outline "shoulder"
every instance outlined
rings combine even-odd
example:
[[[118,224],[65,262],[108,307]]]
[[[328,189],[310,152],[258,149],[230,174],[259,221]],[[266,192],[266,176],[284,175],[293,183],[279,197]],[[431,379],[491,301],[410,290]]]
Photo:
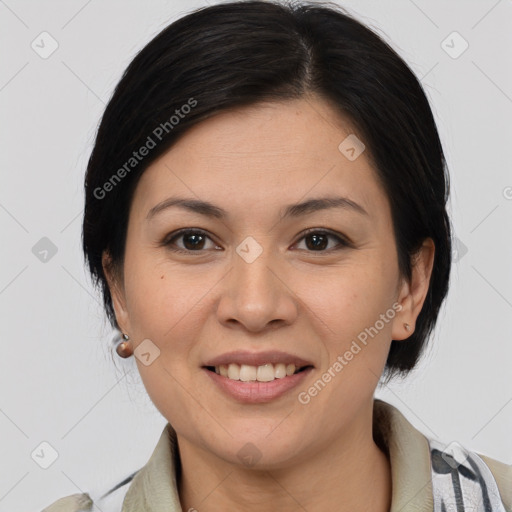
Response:
[[[151,467],[156,465],[156,474],[162,476],[163,470],[168,469],[170,475],[174,474],[174,467],[169,459],[175,435],[170,424],[168,422],[163,429],[159,441],[148,462],[116,485],[106,492],[104,488],[100,490],[89,489],[89,493],[74,494],[66,497],[61,498],[42,510],[42,512],[87,512],[99,510],[103,512],[118,512],[123,509],[125,498],[131,488],[133,494],[140,492],[140,482],[144,483],[148,477],[147,473]],[[138,481],[139,487],[132,489],[133,484]]]
[[[488,467],[497,483],[500,494],[504,504],[507,510],[512,510],[512,464],[506,464],[502,462],[478,453],[477,454],[484,462]]]
[[[82,494],[76,494],[61,498],[42,510],[42,512],[87,512],[92,510],[93,502],[88,493],[84,493]]]
[[[89,493],[80,493],[61,498],[51,504],[42,510],[42,512],[88,512],[99,509],[103,512],[108,512],[113,511],[118,512],[121,510],[124,497],[128,489],[128,485],[139,471],[133,473],[122,481],[117,484],[107,492],[97,499],[92,499]]]
[[[420,431],[395,407],[381,400],[376,400],[374,410],[375,416],[374,432],[382,438],[381,444],[389,450],[396,482],[408,483],[400,486],[401,503],[410,503],[414,499],[432,502],[433,510],[451,510],[449,504],[460,502],[463,496],[480,504],[480,510],[491,510],[495,512],[512,512],[512,465],[504,463],[482,454],[468,449],[457,442],[445,443]]]
[[[434,500],[441,507],[450,501],[464,499],[476,500],[480,507],[478,510],[491,510],[499,512],[512,511],[512,466],[468,449],[456,442],[445,445],[436,439],[428,438],[431,454],[432,481]]]

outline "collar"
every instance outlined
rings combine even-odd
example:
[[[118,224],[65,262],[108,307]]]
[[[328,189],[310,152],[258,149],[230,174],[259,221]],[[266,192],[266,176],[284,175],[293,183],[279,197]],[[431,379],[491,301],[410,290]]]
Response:
[[[423,434],[413,427],[397,408],[379,399],[374,399],[373,424],[375,442],[387,453],[391,464],[392,482],[392,502],[390,512],[399,512],[405,510],[413,512],[433,512],[432,488],[430,470],[430,454],[428,440]],[[138,512],[142,510],[149,512],[182,512],[178,493],[176,471],[179,466],[179,458],[176,434],[170,423],[167,423],[153,452],[146,465],[135,475],[124,498],[122,512]]]

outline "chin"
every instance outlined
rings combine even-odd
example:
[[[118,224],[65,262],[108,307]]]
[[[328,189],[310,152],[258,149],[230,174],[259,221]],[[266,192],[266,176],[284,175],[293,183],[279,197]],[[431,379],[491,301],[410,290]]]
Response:
[[[293,433],[288,429],[279,432],[268,428],[258,428],[254,426],[250,429],[237,430],[238,434],[234,438],[229,437],[229,445],[217,446],[214,451],[223,459],[230,463],[256,470],[273,470],[286,467],[293,463],[300,455],[301,450],[304,446],[304,436]]]

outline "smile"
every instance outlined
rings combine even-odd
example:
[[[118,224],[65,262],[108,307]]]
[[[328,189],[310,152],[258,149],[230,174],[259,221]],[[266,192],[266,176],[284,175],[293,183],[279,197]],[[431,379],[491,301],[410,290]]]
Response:
[[[276,372],[282,376],[283,369],[280,364],[255,366],[231,364],[218,367],[219,374],[215,371],[215,367],[203,367],[204,374],[213,382],[214,388],[219,390],[223,395],[240,403],[247,404],[261,404],[273,401],[290,393],[293,389],[304,385],[304,381],[314,369],[313,365],[297,368],[293,365],[285,365],[285,376],[276,377]],[[269,381],[258,381],[258,373],[261,367],[267,367],[260,371],[267,373]],[[240,380],[251,376],[251,380]],[[221,371],[225,374],[227,369],[228,375],[222,375]],[[270,371],[272,371],[272,379],[270,379]],[[232,377],[228,376],[231,368],[231,372]]]
[[[221,365],[213,367],[207,367],[207,369],[231,380],[246,382],[270,382],[276,379],[282,379],[300,372],[311,366],[306,366],[298,367],[294,364],[277,363],[277,364],[268,363],[258,366],[244,364],[240,365],[235,363],[231,363],[226,365]]]

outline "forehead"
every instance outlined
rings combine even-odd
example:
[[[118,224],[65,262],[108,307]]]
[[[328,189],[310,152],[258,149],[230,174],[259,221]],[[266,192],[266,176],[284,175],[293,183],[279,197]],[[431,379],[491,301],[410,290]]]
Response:
[[[310,96],[306,98],[277,102],[264,102],[242,108],[223,111],[193,126],[173,148],[176,157],[185,150],[191,157],[190,153],[205,156],[205,151],[214,152],[217,156],[227,160],[231,158],[272,159],[286,160],[295,157],[323,157],[325,161],[339,156],[338,144],[347,136],[354,131],[348,121],[343,119],[322,99]]]
[[[175,145],[147,168],[138,185],[134,199],[142,210],[147,210],[170,195],[178,193],[243,210],[260,211],[306,198],[336,194],[347,196],[361,204],[367,210],[385,208],[387,200],[380,186],[366,150],[360,153],[362,146],[357,146],[358,138],[350,124],[321,99],[310,97],[306,99],[267,103],[221,112],[193,126],[179,139]],[[355,153],[346,153],[347,144],[355,147]]]

